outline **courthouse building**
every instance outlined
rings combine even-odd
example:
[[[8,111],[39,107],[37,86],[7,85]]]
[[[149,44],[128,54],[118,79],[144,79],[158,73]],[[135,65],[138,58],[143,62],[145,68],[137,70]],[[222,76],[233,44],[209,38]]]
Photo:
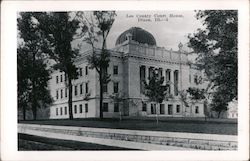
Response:
[[[179,51],[168,50],[163,47],[157,46],[156,40],[152,34],[142,28],[132,27],[120,35],[117,39],[114,48],[109,50],[111,54],[110,63],[107,71],[111,76],[111,81],[104,86],[103,112],[104,117],[135,116],[142,116],[146,117],[155,116],[156,113],[162,116],[169,117],[204,117],[204,108],[202,102],[190,103],[190,106],[186,107],[180,98],[180,91],[188,89],[190,87],[196,87],[200,88],[203,86],[202,81],[202,72],[194,68],[188,60],[187,52],[183,51],[183,45],[178,43]],[[78,68],[79,78],[73,81],[73,101],[72,105],[74,118],[99,117],[99,78],[95,69],[89,69],[87,57],[92,54],[91,50],[82,53],[75,61],[75,64]],[[68,105],[68,90],[65,84],[66,79],[64,73],[56,71],[52,74],[52,78],[49,83],[52,96],[55,100],[50,110],[50,118],[69,118]],[[143,80],[149,81],[147,78],[152,76],[152,72],[157,69],[158,73],[164,77],[164,83],[169,86],[168,94],[171,98],[161,103],[159,108],[155,108],[155,103],[149,102],[143,93],[144,89]],[[116,101],[110,95],[117,95],[123,99]]]

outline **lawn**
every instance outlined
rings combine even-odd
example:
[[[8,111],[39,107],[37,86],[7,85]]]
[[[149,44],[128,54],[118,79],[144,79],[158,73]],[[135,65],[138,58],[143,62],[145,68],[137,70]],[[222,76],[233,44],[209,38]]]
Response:
[[[108,146],[90,143],[79,142],[75,141],[71,141],[58,139],[54,139],[43,137],[36,136],[24,134],[18,134],[18,150],[21,151],[43,150],[45,151],[52,150],[97,150],[132,150],[130,149],[123,148]]]
[[[214,134],[237,135],[237,121],[229,120],[210,120],[206,121],[202,119],[193,120],[191,119],[174,119],[169,118],[169,119],[160,118],[158,126],[154,118],[140,119],[124,119],[121,121],[118,119],[98,119],[91,118],[87,119],[79,119],[69,120],[65,119],[61,120],[49,120],[27,121],[19,121],[19,123],[41,124],[50,125],[74,126],[83,127],[109,128],[120,129],[142,130],[155,131],[178,132],[202,133]]]

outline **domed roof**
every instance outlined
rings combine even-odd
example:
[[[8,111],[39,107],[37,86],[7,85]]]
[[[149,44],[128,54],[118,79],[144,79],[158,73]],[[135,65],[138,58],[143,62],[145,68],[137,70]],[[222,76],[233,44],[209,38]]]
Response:
[[[125,31],[118,37],[116,41],[116,45],[122,44],[122,43],[128,39],[128,35],[131,35],[132,36],[132,40],[133,40],[140,43],[145,44],[152,45],[156,45],[156,41],[152,34],[145,30],[141,28],[137,27],[131,27],[131,28]]]

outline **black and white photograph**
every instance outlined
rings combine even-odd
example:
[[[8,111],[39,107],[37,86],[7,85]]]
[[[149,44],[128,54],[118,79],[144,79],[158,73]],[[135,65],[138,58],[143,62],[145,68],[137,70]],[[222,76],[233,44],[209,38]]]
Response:
[[[243,129],[245,122],[241,121],[239,109],[249,112],[245,99],[239,92],[240,83],[239,57],[243,57],[241,48],[239,43],[246,41],[239,32],[242,27],[239,22],[241,12],[238,8],[204,9],[181,9],[136,10],[102,9],[78,10],[15,10],[16,41],[12,41],[16,51],[14,65],[16,72],[11,74],[15,76],[15,95],[16,105],[15,110],[12,114],[16,125],[14,145],[18,153],[27,152],[78,152],[83,154],[87,152],[111,152],[115,154],[119,152],[137,153],[141,151],[168,153],[172,151],[179,152],[215,152],[219,155],[224,152],[237,153],[245,147],[239,140],[239,136],[249,135]],[[249,81],[248,75],[244,78]]]

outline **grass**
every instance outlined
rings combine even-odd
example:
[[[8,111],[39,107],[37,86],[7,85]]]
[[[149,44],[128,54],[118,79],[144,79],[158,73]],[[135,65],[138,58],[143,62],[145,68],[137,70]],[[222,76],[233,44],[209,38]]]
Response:
[[[40,150],[44,151],[53,150],[59,150],[57,151],[64,150],[132,150],[130,149],[122,148],[109,146],[96,144],[90,143],[85,143],[81,142],[64,140],[58,139],[54,139],[43,137],[36,136],[24,134],[18,134],[18,150],[21,151],[27,151]]]
[[[124,119],[121,121],[118,119],[104,119],[91,118],[87,119],[79,119],[69,120],[65,119],[57,120],[49,120],[27,121],[18,121],[21,123],[39,124],[65,126],[91,127],[102,128],[124,129],[139,130],[157,131],[176,132],[204,133],[209,134],[218,134],[233,135],[237,135],[237,120],[212,120],[204,121],[204,119],[194,119],[196,120],[190,119],[164,118],[160,118],[159,125],[158,123],[158,127],[154,118],[140,119]]]

